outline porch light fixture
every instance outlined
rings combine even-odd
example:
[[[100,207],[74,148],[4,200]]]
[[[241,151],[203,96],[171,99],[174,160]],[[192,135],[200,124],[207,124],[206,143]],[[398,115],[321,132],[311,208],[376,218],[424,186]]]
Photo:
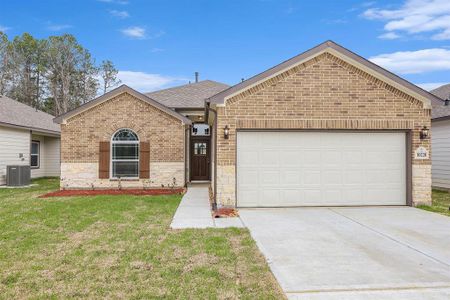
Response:
[[[420,134],[420,139],[423,140],[428,138],[429,136],[429,129],[425,126],[421,129]]]
[[[229,128],[227,124],[224,129],[224,138],[227,139],[229,138]]]

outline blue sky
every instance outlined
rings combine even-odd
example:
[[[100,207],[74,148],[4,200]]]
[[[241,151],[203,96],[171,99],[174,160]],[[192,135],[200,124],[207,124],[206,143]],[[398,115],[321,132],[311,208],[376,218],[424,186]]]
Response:
[[[450,82],[450,0],[354,1],[232,0],[189,1],[151,0],[70,0],[42,1],[3,1],[0,13],[0,29],[6,32],[10,38],[26,31],[39,38],[68,32],[75,35],[81,44],[90,50],[97,61],[111,59],[120,71],[122,81],[143,92],[184,83],[193,79],[193,73],[199,70],[201,79],[210,79],[232,84],[239,82],[241,78],[247,78],[302,52],[326,40],[331,39],[364,57],[370,59],[414,83],[427,88]]]

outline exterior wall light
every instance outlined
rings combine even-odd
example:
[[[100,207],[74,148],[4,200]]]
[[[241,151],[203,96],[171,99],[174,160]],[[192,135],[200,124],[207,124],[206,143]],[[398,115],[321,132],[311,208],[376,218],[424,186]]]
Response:
[[[423,140],[428,138],[429,136],[429,130],[425,125],[420,131],[420,139]]]
[[[228,139],[229,137],[229,130],[230,130],[227,124],[224,129],[224,139]]]

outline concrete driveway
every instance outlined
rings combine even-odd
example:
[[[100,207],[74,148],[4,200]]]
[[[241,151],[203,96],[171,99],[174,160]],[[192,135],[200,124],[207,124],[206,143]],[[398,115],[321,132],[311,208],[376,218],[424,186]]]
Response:
[[[410,207],[356,207],[354,208],[312,208],[240,209],[240,216],[268,261],[272,271],[289,298],[312,299],[450,299],[450,218]]]

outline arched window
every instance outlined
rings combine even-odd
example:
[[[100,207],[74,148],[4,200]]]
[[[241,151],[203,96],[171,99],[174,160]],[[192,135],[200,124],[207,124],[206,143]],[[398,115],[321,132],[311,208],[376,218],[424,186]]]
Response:
[[[111,178],[139,178],[139,139],[136,133],[129,129],[120,129],[112,136],[111,147]]]

